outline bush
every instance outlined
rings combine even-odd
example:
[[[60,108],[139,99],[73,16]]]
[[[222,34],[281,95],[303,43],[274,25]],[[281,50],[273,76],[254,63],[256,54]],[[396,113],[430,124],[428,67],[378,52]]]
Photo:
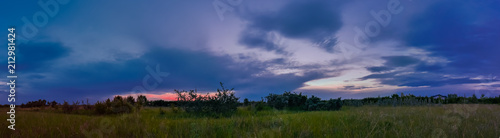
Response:
[[[322,109],[319,107],[321,107],[320,103],[321,99],[317,97],[315,97],[314,95],[312,96],[308,99],[306,101],[304,110],[313,111]]]
[[[133,105],[135,104],[135,100],[132,96],[128,96],[126,99],[127,102]]]
[[[272,94],[268,94],[270,95],[266,96],[267,104],[272,107],[276,109],[281,110],[285,108],[288,104],[288,97],[282,96],[284,95]]]
[[[74,106],[69,105],[69,103],[65,101],[64,102],[62,106],[62,109],[64,113],[71,113],[73,111],[74,107]]]
[[[300,94],[288,92],[284,91],[286,92],[282,95],[288,98],[285,99],[288,99],[288,108],[300,109],[300,107],[304,105],[307,99],[307,96],[303,95],[301,94],[303,93],[298,93]]]
[[[268,106],[262,101],[260,101],[254,104],[255,108],[255,112],[260,111],[271,109],[273,108]]]
[[[108,110],[108,108],[105,103],[99,102],[99,101],[94,105],[95,111],[97,114],[106,114]]]
[[[223,83],[220,83],[222,89],[217,89],[217,93],[213,96],[209,95],[210,94],[202,95],[198,94],[196,90],[184,91],[173,90],[178,94],[178,102],[179,106],[185,111],[189,113],[193,113],[201,115],[209,115],[218,117],[219,116],[227,116],[231,115],[236,112],[238,104],[238,100],[239,98],[234,95],[234,89],[226,89],[223,85]]]
[[[128,102],[124,101],[124,99],[120,96],[115,96],[115,97],[111,103],[111,111],[118,114],[126,113],[130,113],[133,112],[133,105]]]
[[[302,93],[297,94],[297,93],[286,92],[286,90],[284,93],[280,95],[278,94],[268,94],[270,95],[266,96],[267,104],[273,108],[281,110],[286,108],[291,109],[300,109],[300,107],[304,105],[307,99],[307,96],[303,96]]]
[[[147,101],[148,103],[146,96],[142,95],[139,95],[137,98],[136,106],[139,111],[144,105],[146,105]]]
[[[243,106],[248,106],[249,104],[249,100],[246,98],[245,97],[243,104]]]
[[[51,101],[53,102],[50,102],[50,106],[53,108],[56,108],[57,110],[57,104],[59,104],[55,101]]]
[[[331,99],[327,101],[325,105],[324,105],[322,109],[325,110],[340,110],[342,106],[342,103],[341,98],[337,98],[339,99],[334,100],[336,99]]]

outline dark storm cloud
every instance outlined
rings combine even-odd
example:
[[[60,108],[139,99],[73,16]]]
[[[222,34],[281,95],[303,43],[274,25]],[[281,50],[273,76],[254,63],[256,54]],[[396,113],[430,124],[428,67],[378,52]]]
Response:
[[[131,92],[134,86],[141,86],[144,76],[149,74],[144,67],[149,66],[154,68],[157,63],[160,67],[161,72],[168,72],[169,76],[165,77],[157,89],[150,92],[169,91],[176,89],[197,89],[203,91],[214,91],[219,82],[223,82],[229,87],[235,87],[242,94],[252,94],[248,92],[268,93],[294,90],[302,86],[304,82],[314,79],[324,77],[323,72],[317,71],[308,72],[301,76],[290,74],[275,75],[268,72],[264,69],[272,64],[283,64],[283,59],[272,60],[268,62],[235,62],[230,56],[215,56],[206,52],[175,49],[156,48],[149,51],[139,58],[127,60],[110,62],[104,61],[70,66],[56,70],[58,73],[52,73],[51,78],[64,81],[37,83],[25,82],[29,87],[39,89],[32,91],[32,95],[43,95],[42,93],[48,92],[69,98],[76,99],[83,97],[109,97],[110,95],[121,94]],[[35,78],[43,81],[44,77],[32,76]]]
[[[284,45],[277,42],[281,37],[294,40],[302,40],[318,45],[330,53],[337,41],[334,35],[347,35],[337,33],[343,26],[342,19],[350,20],[360,17],[359,13],[341,11],[345,2],[317,0],[308,1],[300,0],[284,0],[259,11],[238,12],[241,21],[226,20],[227,28],[217,27],[211,18],[220,23],[209,1],[202,3],[163,1],[149,3],[130,1],[118,4],[114,2],[76,2],[56,18],[50,18],[50,23],[45,27],[40,27],[40,36],[47,40],[65,40],[61,43],[55,42],[39,42],[34,39],[28,44],[19,47],[17,68],[20,73],[19,89],[22,100],[50,99],[67,100],[81,100],[87,97],[97,100],[117,94],[124,94],[131,91],[134,86],[140,86],[144,77],[149,74],[144,67],[160,65],[161,71],[170,73],[154,92],[163,92],[175,89],[197,89],[201,91],[214,91],[220,82],[224,82],[227,87],[234,87],[242,97],[256,98],[271,93],[294,90],[303,86],[304,82],[332,76],[324,75],[339,72],[322,68],[345,68],[358,64],[348,59],[339,64],[329,66],[293,63],[294,56],[274,59],[256,60],[260,54],[240,54],[238,61],[232,59],[231,53],[215,53],[205,46],[217,45],[231,49],[228,45],[220,45],[219,41],[231,38],[207,30],[241,29],[237,40],[228,40],[239,43],[249,48],[257,48],[281,54],[288,54]],[[418,86],[438,87],[447,85],[480,83],[476,76],[488,74],[498,75],[500,68],[499,60],[500,42],[500,1],[494,0],[473,1],[469,0],[460,1],[445,0],[441,1],[417,3],[405,6],[405,12],[393,17],[390,25],[377,37],[371,40],[379,39],[402,42],[402,49],[413,47],[426,53],[425,57],[418,56],[388,56],[380,58],[385,61],[381,66],[372,66],[365,68],[373,74],[360,78],[360,80],[374,79],[382,84],[397,86],[407,86],[418,91]],[[30,16],[41,9],[34,2],[27,6],[16,2],[18,12],[12,12],[5,19],[17,21],[16,25],[22,26],[21,16]],[[305,71],[298,74],[289,73],[277,75],[267,69],[275,67],[279,68]],[[347,85],[341,85],[346,90],[360,90],[368,87]],[[137,46],[126,47],[129,39],[136,39],[129,42],[137,42]],[[360,98],[385,92],[359,94]],[[433,57],[445,60],[437,62],[426,60]],[[354,3],[353,12],[360,9],[357,5],[366,3]],[[324,95],[333,93],[338,90],[325,90]],[[368,10],[376,5],[360,6]],[[391,51],[383,51],[382,55],[392,55]],[[124,43],[104,43],[111,40]],[[74,62],[66,59],[80,59],[86,59]],[[130,6],[135,6],[139,10],[130,10]],[[412,13],[410,6],[419,10]],[[86,35],[99,37],[98,41]],[[88,47],[90,53],[81,52]],[[103,52],[94,52],[102,49],[108,49]],[[5,26],[8,22],[2,22],[0,25]],[[228,24],[233,22],[247,24]],[[386,1],[378,3],[386,5]],[[0,42],[7,42],[3,38]],[[370,16],[366,18],[372,20]]]
[[[369,67],[366,69],[374,73],[360,78],[360,80],[374,79],[377,80],[382,84],[397,86],[404,86],[413,87],[426,86],[437,87],[446,85],[463,84],[477,83],[481,83],[481,80],[476,79],[472,79],[469,77],[455,78],[449,77],[445,77],[445,73],[441,71],[444,65],[438,64],[431,64],[424,61],[419,60],[413,57],[407,56],[392,56],[388,57],[383,57],[382,59],[386,60],[383,66],[373,67]],[[401,70],[393,70],[397,67],[405,67]],[[452,74],[452,72],[446,74]],[[385,72],[390,71],[392,72]]]
[[[423,63],[419,63],[415,68],[416,71],[424,71],[437,72],[441,71],[444,67],[443,65],[439,64],[433,64]]]
[[[69,55],[70,49],[66,47],[59,43],[51,42],[33,42],[31,43],[25,44],[18,48],[16,52],[17,69],[24,71],[28,71],[31,72],[45,69],[49,67],[55,62],[52,61]]]
[[[498,45],[500,42],[500,15],[500,1],[490,0],[480,2],[467,0],[465,1],[441,1],[434,5],[429,7],[424,13],[417,15],[411,20],[409,33],[406,36],[405,43],[411,46],[425,49],[435,56],[444,57],[450,61],[446,68],[453,68],[455,73],[463,73],[476,74],[481,72],[494,73],[499,73],[500,65],[498,52],[500,48]]]
[[[313,43],[322,44],[321,47],[328,51],[332,51],[332,47],[336,44],[336,39],[331,39],[332,35],[338,31],[342,25],[340,13],[338,9],[341,2],[337,1],[336,2],[318,1],[294,1],[287,4],[279,10],[275,11],[258,13],[254,13],[243,15],[245,19],[249,21],[249,23],[246,30],[256,30],[262,32],[268,32],[275,31],[285,37],[295,39],[304,39]],[[250,39],[250,36],[243,32],[239,41]],[[246,44],[251,47],[255,47],[256,45]],[[268,50],[270,49],[265,46],[261,46]]]
[[[470,79],[479,75],[493,74],[498,74],[500,69],[499,54],[500,48],[497,43],[500,43],[500,18],[500,1],[485,1],[481,2],[473,1],[440,1],[428,7],[424,12],[413,16],[410,22],[407,32],[403,41],[406,45],[423,49],[430,53],[430,56],[439,57],[446,59],[448,63],[432,63],[428,61],[419,61],[418,59],[410,57],[382,57],[386,61],[383,66],[377,67],[368,67],[367,69],[374,73],[364,77],[360,80],[373,79],[377,79],[380,83],[390,85],[415,87],[420,86],[428,86],[435,87],[447,85],[462,84],[481,83],[481,81],[476,79]],[[404,67],[404,70],[400,71],[385,73],[379,73],[393,69],[396,67]],[[462,76],[462,78],[454,78],[442,77],[447,75]]]

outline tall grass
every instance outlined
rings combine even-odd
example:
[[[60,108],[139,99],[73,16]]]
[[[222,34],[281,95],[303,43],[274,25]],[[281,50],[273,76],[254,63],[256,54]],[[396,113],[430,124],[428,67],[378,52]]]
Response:
[[[117,115],[78,115],[46,112],[42,111],[19,111],[16,115],[16,131],[11,131],[7,128],[8,122],[3,120],[0,124],[5,128],[0,129],[0,136],[5,137],[500,137],[500,105],[483,105],[457,105],[402,107],[383,107],[377,106],[345,107],[339,111],[317,111],[309,112],[278,110],[267,110],[256,112],[240,107],[235,115],[227,118],[214,118],[191,116],[183,112],[175,113],[169,108],[161,108],[166,113],[160,114],[159,108],[146,108],[137,113]],[[6,111],[5,107],[2,111]]]

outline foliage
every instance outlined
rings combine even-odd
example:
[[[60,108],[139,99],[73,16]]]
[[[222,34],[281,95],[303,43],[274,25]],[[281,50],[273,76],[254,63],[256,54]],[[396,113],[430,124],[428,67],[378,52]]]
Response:
[[[249,106],[249,101],[246,97],[244,100],[243,106]]]
[[[300,109],[306,103],[307,97],[301,93],[297,94],[297,93],[286,92],[286,91],[282,94],[268,94],[270,95],[266,96],[267,104],[272,107],[276,109],[281,110],[286,108],[291,109]]]
[[[22,106],[20,107],[23,108],[27,108],[40,107],[44,107],[49,105],[49,103],[45,100],[40,99],[37,101],[30,101],[25,104]]]
[[[96,114],[120,114],[131,113],[135,111],[139,111],[142,107],[147,101],[146,97],[140,94],[137,98],[137,102],[132,96],[128,96],[125,100],[122,96],[115,96],[112,102],[108,97],[108,99],[102,102],[98,101],[95,105],[94,103],[94,109]],[[134,109],[134,105],[135,103],[135,107]]]
[[[129,113],[133,112],[134,109],[132,103],[128,103],[130,102],[124,100],[123,97],[119,96],[115,96],[112,102],[111,103],[111,110],[113,113],[120,114],[125,113]]]
[[[141,106],[147,105],[146,104],[148,101],[146,97],[147,96],[141,95],[140,94],[137,98],[137,104]]]
[[[459,96],[456,94],[449,94],[446,96],[440,95],[436,95],[429,97],[428,96],[422,97],[424,96],[405,95],[401,92],[401,96],[397,96],[397,94],[393,94],[390,98],[389,96],[383,97],[369,97],[358,100],[354,99],[344,100],[344,104],[351,106],[356,105],[356,106],[365,105],[391,106],[421,106],[425,105],[456,104],[500,104],[500,96],[494,97],[487,97],[482,94],[479,100],[475,94],[469,97],[463,96]]]
[[[50,102],[50,106],[53,108],[57,108],[57,104],[59,104],[55,101],[51,101],[53,102]]]
[[[75,106],[68,105],[70,104],[66,101],[65,100],[62,106],[62,109],[64,113],[71,113],[73,111],[74,107]]]
[[[152,101],[147,101],[146,105],[149,106],[155,107],[162,106],[167,107],[173,105],[177,105],[177,101],[171,101],[159,100],[156,100]]]
[[[288,97],[282,95],[274,94],[273,95],[272,93],[267,96],[266,95],[267,103],[268,105],[279,110],[281,110],[285,108],[288,104]]]
[[[341,98],[337,98],[339,99],[331,99],[325,102],[325,103],[321,108],[321,110],[340,110],[343,105],[342,106],[342,102]]]
[[[314,96],[314,95],[309,98],[301,93],[297,94],[297,93],[286,92],[286,91],[282,94],[270,94],[266,97],[267,103],[269,106],[279,110],[287,109],[290,110],[304,110],[308,111],[329,110],[340,110],[342,106],[342,101],[339,97],[337,100],[331,99],[326,101],[322,101],[319,97]]]
[[[133,105],[135,104],[135,100],[134,97],[130,96],[129,95],[126,99],[126,103],[127,102]]]
[[[187,112],[202,115],[209,115],[217,117],[222,115],[223,116],[228,116],[236,112],[238,104],[238,100],[239,98],[234,95],[234,88],[230,89],[226,89],[221,81],[220,85],[222,89],[217,89],[217,93],[213,96],[209,94],[203,95],[198,94],[196,90],[184,91],[174,90],[178,96],[177,102],[182,109]]]
[[[311,111],[313,111],[320,110],[323,105],[324,104],[319,102],[322,100],[318,97],[315,97],[314,95],[312,96],[306,100],[306,101],[305,105],[304,110]]]
[[[102,102],[100,102],[98,101],[94,106],[95,110],[97,114],[104,114],[108,113],[108,108],[106,104]]]

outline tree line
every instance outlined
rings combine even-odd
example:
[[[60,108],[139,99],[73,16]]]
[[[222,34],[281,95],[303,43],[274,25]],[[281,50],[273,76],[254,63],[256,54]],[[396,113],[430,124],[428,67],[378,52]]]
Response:
[[[218,117],[225,116],[230,116],[236,112],[239,107],[244,107],[255,112],[267,109],[286,110],[315,111],[325,110],[330,111],[340,110],[344,106],[360,106],[367,105],[390,106],[414,106],[444,104],[500,104],[500,96],[496,97],[487,97],[483,94],[479,98],[475,94],[470,97],[463,96],[461,97],[455,94],[429,96],[416,96],[411,94],[405,95],[402,92],[401,95],[395,94],[383,97],[369,97],[361,99],[340,99],[342,98],[324,100],[313,95],[309,97],[300,93],[285,92],[281,94],[276,94],[270,93],[267,97],[262,97],[260,101],[251,101],[246,98],[240,103],[239,98],[235,96],[234,88],[228,89],[221,82],[219,87],[216,93],[208,94],[201,94],[194,90],[184,91],[186,90],[174,90],[177,95],[177,101],[154,100],[149,102],[145,96],[140,95],[135,98],[131,96],[124,97],[120,96],[116,96],[111,100],[98,101],[94,104],[89,104],[88,99],[86,103],[78,101],[71,104],[65,101],[62,104],[55,101],[50,102],[42,99],[21,104],[21,108],[51,108],[64,113],[82,113],[97,114],[101,115],[106,114],[117,114],[130,113],[141,110],[142,106],[161,107],[171,107],[174,112],[182,111],[188,113],[198,115],[205,115]]]
[[[59,111],[63,113],[67,113],[69,114],[73,113],[80,114],[114,114],[131,113],[139,110],[148,102],[146,97],[142,95],[138,95],[137,99],[131,96],[124,97],[120,96],[115,96],[112,100],[108,99],[103,101],[98,101],[94,104],[90,104],[87,99],[86,104],[84,101],[80,101],[72,102],[71,104],[66,101],[59,103],[55,101],[49,102],[45,100],[40,99],[37,101],[31,101],[24,103],[19,106],[22,108],[35,108],[36,110],[41,109],[51,109],[55,111]]]

